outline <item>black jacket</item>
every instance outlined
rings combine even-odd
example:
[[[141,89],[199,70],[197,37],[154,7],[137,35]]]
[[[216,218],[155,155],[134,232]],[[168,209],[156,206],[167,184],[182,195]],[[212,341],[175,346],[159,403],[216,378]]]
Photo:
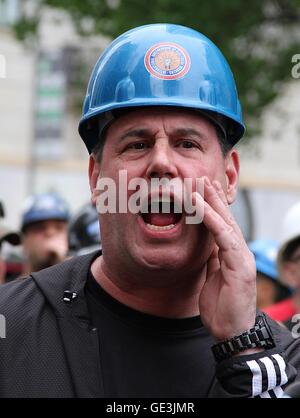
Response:
[[[84,287],[92,260],[98,256],[99,252],[90,254],[73,258],[53,267],[32,274],[29,278],[8,283],[0,287],[0,314],[5,321],[6,335],[4,339],[3,330],[0,340],[0,397],[104,397],[97,330],[91,326],[84,291]],[[275,352],[283,352],[287,359],[287,373],[293,380],[300,370],[300,356],[299,341],[292,338],[289,332],[285,332],[272,322],[272,326],[278,346]],[[247,359],[258,358],[254,356],[245,356],[244,363],[231,361],[225,361],[223,366],[218,366],[217,371],[221,380],[229,382],[227,388],[234,386],[235,377],[240,375],[243,381],[249,374],[249,370],[245,373],[242,366]],[[213,394],[223,394],[223,390],[217,382],[213,390]],[[75,297],[72,302],[67,301],[73,293]]]

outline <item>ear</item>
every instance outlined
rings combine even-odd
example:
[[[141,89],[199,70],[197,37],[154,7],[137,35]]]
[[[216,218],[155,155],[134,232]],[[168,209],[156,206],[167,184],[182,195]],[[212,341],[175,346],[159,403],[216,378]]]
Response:
[[[95,156],[91,153],[89,160],[89,182],[91,193],[91,201],[94,206],[96,206],[96,200],[98,196],[97,187],[97,182],[99,177],[100,171],[100,164],[96,161]]]
[[[226,193],[228,205],[234,202],[237,192],[239,175],[239,171],[240,167],[238,154],[236,150],[232,148],[227,154],[225,158],[225,165],[226,187]]]

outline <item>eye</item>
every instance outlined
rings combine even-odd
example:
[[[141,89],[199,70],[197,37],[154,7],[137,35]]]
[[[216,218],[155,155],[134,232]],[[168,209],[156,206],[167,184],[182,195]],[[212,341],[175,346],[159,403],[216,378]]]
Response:
[[[194,148],[196,147],[195,143],[189,140],[181,140],[178,144],[177,146],[182,148],[189,149]]]
[[[147,144],[143,142],[134,142],[136,143],[132,143],[127,146],[127,149],[139,150],[143,150],[147,148]]]

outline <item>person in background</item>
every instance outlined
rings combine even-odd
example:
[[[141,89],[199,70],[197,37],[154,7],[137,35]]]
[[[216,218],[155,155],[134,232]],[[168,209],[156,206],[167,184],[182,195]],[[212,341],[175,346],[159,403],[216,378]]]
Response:
[[[69,249],[71,255],[83,255],[98,249],[101,248],[101,242],[100,229],[98,217],[98,213],[95,206],[90,203],[86,203],[77,213],[75,213],[72,217],[69,223],[68,233],[69,241]]]
[[[65,260],[68,253],[68,223],[70,216],[68,205],[60,196],[54,193],[46,193],[32,196],[25,201],[22,215],[21,226],[23,250],[26,261],[23,275],[49,267]]]
[[[277,257],[277,265],[280,281],[286,286],[292,289],[292,295],[288,298],[269,307],[264,310],[271,318],[285,324],[291,330],[295,324],[300,319],[295,315],[300,313],[300,202],[298,202],[289,208],[285,215],[283,220],[281,233],[282,237]]]
[[[6,262],[2,256],[2,245],[5,241],[14,246],[21,244],[20,243],[20,236],[17,232],[13,231],[6,226],[3,219],[5,215],[4,207],[3,206],[2,202],[0,202],[0,284],[2,284],[6,282],[7,271],[7,267]]]
[[[255,257],[257,276],[257,306],[260,310],[286,298],[290,295],[290,290],[278,281],[278,272],[276,266],[276,260],[279,244],[277,241],[269,239],[259,239],[249,243],[249,248]]]

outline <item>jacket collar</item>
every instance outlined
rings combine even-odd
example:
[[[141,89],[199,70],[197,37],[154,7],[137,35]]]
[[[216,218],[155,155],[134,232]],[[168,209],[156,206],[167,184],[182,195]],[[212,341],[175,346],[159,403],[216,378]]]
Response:
[[[79,257],[74,257],[64,262],[57,265],[33,274],[32,277],[41,292],[44,296],[47,304],[51,306],[56,316],[60,332],[62,344],[66,353],[66,360],[68,364],[72,382],[75,397],[104,397],[103,375],[99,353],[99,342],[97,329],[92,326],[89,316],[87,304],[84,293],[84,288],[90,267],[94,259],[101,255],[99,251]],[[76,296],[67,302],[66,293]]]

